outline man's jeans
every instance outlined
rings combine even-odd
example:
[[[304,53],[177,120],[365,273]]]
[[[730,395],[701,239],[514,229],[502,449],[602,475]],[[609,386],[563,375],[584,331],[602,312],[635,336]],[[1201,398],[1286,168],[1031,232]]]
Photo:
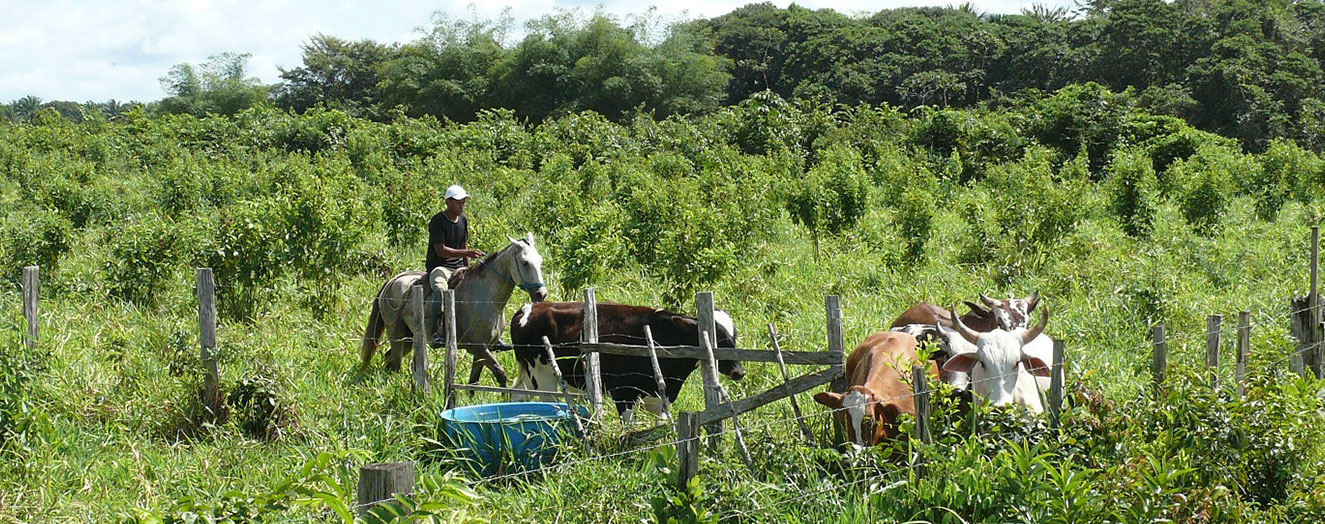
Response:
[[[432,289],[428,302],[428,318],[434,320],[431,326],[432,334],[432,342],[439,345],[444,339],[445,334],[441,332],[442,321],[441,316],[442,309],[443,291],[448,290],[448,281],[452,273],[450,269],[438,266],[431,271],[426,277]]]

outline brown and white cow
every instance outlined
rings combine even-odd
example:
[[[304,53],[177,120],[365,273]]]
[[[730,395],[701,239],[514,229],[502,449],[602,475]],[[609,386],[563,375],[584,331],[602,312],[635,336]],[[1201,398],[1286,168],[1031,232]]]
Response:
[[[510,332],[520,371],[515,388],[554,391],[558,388],[541,340],[545,335],[551,342],[568,387],[582,390],[586,387],[579,346],[584,310],[582,302],[541,302],[525,305],[512,319]],[[600,362],[604,392],[612,398],[622,419],[629,421],[639,400],[666,394],[669,401],[675,401],[685,381],[698,365],[698,360],[691,358],[659,358],[659,364],[667,390],[659,393],[650,358],[605,354],[600,354]],[[602,302],[597,305],[600,341],[636,345],[645,345],[645,326],[649,326],[657,345],[696,345],[699,340],[698,321],[694,318],[651,307]],[[735,348],[736,329],[731,317],[723,310],[715,310],[717,347]],[[718,372],[733,380],[741,380],[746,372],[739,361],[718,360]]]
[[[987,307],[967,301],[963,301],[970,311],[957,318],[955,312],[924,302],[910,308],[892,322],[889,329],[909,333],[922,342],[933,340],[939,344],[941,350],[929,356],[939,367],[941,380],[962,391],[969,387],[969,374],[947,370],[945,364],[950,357],[959,353],[974,351],[974,346],[966,343],[959,337],[953,337],[955,325],[952,319],[959,318],[966,327],[976,332],[990,332],[997,329],[1010,330],[1028,328],[1030,323],[1030,314],[1039,303],[1039,296],[1037,291],[1029,297],[1022,299],[1011,297],[1005,300],[994,300],[983,294],[979,295],[980,299]]]
[[[1010,297],[1004,300],[997,300],[990,298],[983,294],[979,295],[980,300],[990,308],[996,320],[998,328],[1008,331],[1029,327],[1031,320],[1031,316],[1040,301],[1037,289],[1029,298],[1021,299]],[[982,332],[992,331],[992,329],[980,329],[984,326],[973,325],[963,316],[962,321],[971,329]]]
[[[917,339],[906,333],[894,331],[873,333],[854,349],[845,363],[848,386],[845,392],[820,392],[813,397],[815,401],[835,410],[834,416],[846,430],[849,441],[861,446],[876,445],[888,439],[896,438],[899,432],[898,419],[903,414],[915,414],[913,390],[910,380],[910,369],[920,361],[916,353]],[[937,375],[933,363],[927,365],[931,376]]]

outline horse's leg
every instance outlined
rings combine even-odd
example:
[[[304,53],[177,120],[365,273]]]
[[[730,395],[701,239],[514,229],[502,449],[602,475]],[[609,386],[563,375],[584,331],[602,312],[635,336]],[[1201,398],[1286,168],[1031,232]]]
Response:
[[[390,371],[399,371],[401,366],[402,358],[406,348],[406,343],[403,336],[393,336],[390,345],[390,350],[388,350],[386,368]]]
[[[497,382],[503,388],[507,387],[508,381],[508,376],[490,349],[486,347],[482,347],[481,349],[475,352],[475,368],[478,370],[471,373],[471,378],[482,371],[477,367],[481,363],[492,371]]]
[[[481,376],[482,368],[479,357],[476,356],[472,361],[469,379],[469,384],[475,384],[480,380]]]

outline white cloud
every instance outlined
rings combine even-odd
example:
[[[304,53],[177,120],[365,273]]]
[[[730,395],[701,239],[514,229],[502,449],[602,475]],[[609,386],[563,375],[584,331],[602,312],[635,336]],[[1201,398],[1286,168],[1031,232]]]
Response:
[[[6,62],[0,73],[0,101],[9,101],[31,94],[46,100],[101,101],[109,99],[151,101],[165,96],[157,81],[176,63],[202,63],[210,56],[224,52],[251,53],[249,74],[268,84],[279,81],[278,67],[295,68],[301,63],[300,46],[318,32],[353,40],[372,39],[381,42],[405,42],[419,37],[416,28],[432,27],[432,13],[439,10],[455,18],[496,18],[508,10],[519,29],[525,21],[549,14],[558,8],[579,8],[589,13],[598,7],[624,21],[662,3],[619,0],[507,0],[480,3],[473,0],[382,0],[377,2],[309,0],[10,0],[0,3],[0,54]],[[672,0],[650,15],[664,20],[718,16],[746,4],[752,0]],[[945,6],[961,3],[947,0],[919,0],[884,2],[864,0],[802,0],[797,4],[813,9],[829,7],[848,14],[905,6]],[[1034,2],[1007,0],[974,1],[977,8],[990,12],[1017,12]],[[1072,7],[1073,0],[1052,0],[1044,3]],[[783,7],[792,2],[781,0],[773,3]]]

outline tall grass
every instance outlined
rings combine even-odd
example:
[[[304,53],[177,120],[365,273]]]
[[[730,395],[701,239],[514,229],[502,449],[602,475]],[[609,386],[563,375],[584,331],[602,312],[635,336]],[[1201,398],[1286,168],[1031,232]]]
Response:
[[[371,299],[386,275],[422,264],[421,230],[447,184],[462,183],[470,190],[474,245],[491,250],[526,230],[537,235],[553,300],[575,300],[592,284],[600,300],[668,306],[693,313],[693,292],[711,289],[741,327],[740,347],[769,347],[763,326],[776,323],[786,350],[825,349],[824,295],[841,295],[848,345],[881,328],[916,301],[950,304],[979,294],[1024,296],[1037,288],[1053,311],[1048,331],[1068,342],[1069,380],[1103,392],[1105,405],[1081,399],[1065,415],[1063,432],[990,413],[980,427],[951,426],[935,446],[858,452],[800,444],[789,406],[777,402],[745,417],[755,469],[744,468],[729,445],[705,454],[701,487],[681,492],[670,486],[675,461],[664,447],[605,458],[579,450],[576,465],[475,485],[477,506],[454,518],[549,522],[628,522],[671,517],[756,522],[932,521],[963,522],[1311,521],[1325,508],[1321,446],[1305,435],[1323,420],[1317,384],[1287,376],[1289,296],[1305,291],[1308,228],[1325,214],[1325,172],[1315,154],[1285,143],[1263,156],[1244,155],[1219,141],[1160,166],[1155,137],[1138,137],[1097,163],[1081,151],[1039,146],[1025,136],[996,148],[932,119],[1016,119],[1017,114],[917,114],[879,129],[822,108],[794,108],[783,115],[837,126],[816,136],[768,132],[760,148],[744,149],[723,126],[751,122],[745,105],[708,119],[610,124],[593,115],[569,115],[532,129],[499,114],[464,126],[415,119],[380,125],[323,112],[300,117],[259,109],[231,118],[129,117],[109,124],[0,125],[1,268],[43,263],[41,352],[28,356],[19,343],[17,275],[4,274],[0,402],[0,521],[103,521],[138,515],[179,515],[274,500],[283,505],[267,518],[339,519],[333,503],[299,503],[291,485],[345,500],[353,466],[370,461],[418,461],[425,476],[451,471],[455,464],[436,454],[441,401],[412,395],[408,374],[358,369],[357,346]],[[1245,401],[1205,392],[1179,368],[1166,395],[1154,400],[1147,391],[1150,325],[1163,321],[1170,332],[1171,361],[1181,368],[1203,360],[1205,315],[1252,310],[1254,391]],[[246,413],[216,427],[199,424],[196,308],[192,266],[215,265],[223,314],[217,351],[224,389],[248,401]],[[862,205],[852,219],[815,233],[791,218],[784,196],[822,158],[853,158],[866,194],[823,197]],[[745,381],[726,384],[735,398],[777,386],[782,374],[768,364],[749,364]],[[1239,177],[1265,164],[1284,191],[1249,192]],[[690,380],[674,410],[702,409],[699,380]],[[325,121],[344,123],[339,142],[308,141]],[[610,415],[601,433],[606,450],[627,450],[611,440],[626,430]],[[825,411],[807,407],[818,435],[832,434]],[[918,453],[927,457],[930,475],[921,479],[910,466]],[[512,354],[498,356],[506,370],[517,369]],[[809,191],[835,191],[836,184],[810,184]],[[499,400],[479,393],[465,403]]]

